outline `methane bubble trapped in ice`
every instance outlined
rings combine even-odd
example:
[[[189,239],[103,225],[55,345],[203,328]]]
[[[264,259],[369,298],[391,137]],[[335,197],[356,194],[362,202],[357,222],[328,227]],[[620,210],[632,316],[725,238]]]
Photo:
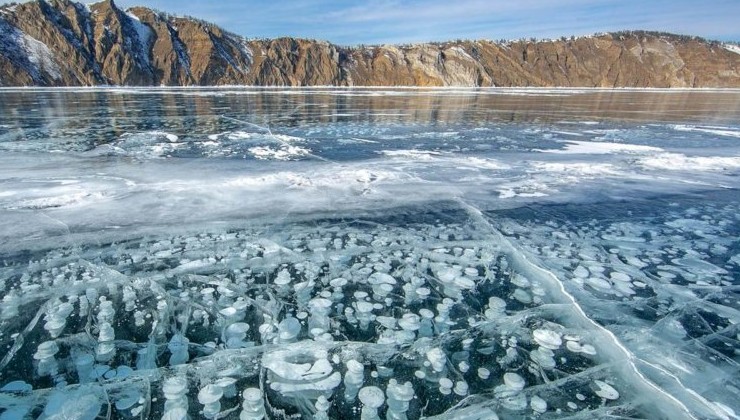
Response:
[[[734,419],[740,410],[740,90],[457,89],[105,88],[101,89],[3,89],[0,96],[0,419],[332,419],[593,419]]]

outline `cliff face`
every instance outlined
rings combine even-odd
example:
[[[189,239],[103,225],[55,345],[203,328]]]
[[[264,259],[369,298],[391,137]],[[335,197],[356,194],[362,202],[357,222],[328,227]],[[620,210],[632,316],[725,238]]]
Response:
[[[469,41],[401,46],[343,48],[325,42],[288,38],[269,40],[247,40],[202,21],[171,16],[140,7],[123,11],[111,0],[87,6],[67,0],[38,0],[22,4],[0,7],[0,86],[157,85],[278,85],[301,86],[321,85],[406,86],[552,86],[575,87],[740,87],[740,54],[715,43],[684,37],[643,33],[606,35],[557,41],[495,43],[490,41]]]

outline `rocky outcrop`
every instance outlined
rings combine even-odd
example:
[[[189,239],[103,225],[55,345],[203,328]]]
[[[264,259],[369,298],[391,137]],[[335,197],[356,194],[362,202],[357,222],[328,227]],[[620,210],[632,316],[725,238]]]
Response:
[[[505,86],[620,87],[740,87],[740,50],[696,38],[644,32],[632,32],[548,41],[516,41],[512,42],[464,41],[397,46],[381,46],[346,48],[320,41],[286,38],[271,40],[247,40],[209,23],[190,18],[176,17],[140,7],[123,11],[111,0],[107,0],[87,6],[67,0],[37,0],[21,4],[0,6],[0,86],[58,86],[127,85],[131,86],[248,85],[305,86],[327,85],[344,86]]]

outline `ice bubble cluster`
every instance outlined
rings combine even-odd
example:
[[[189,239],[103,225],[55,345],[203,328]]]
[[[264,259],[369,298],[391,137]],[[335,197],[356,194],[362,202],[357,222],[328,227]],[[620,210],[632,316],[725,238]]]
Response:
[[[5,294],[2,321],[2,344],[9,349],[0,366],[5,381],[0,410],[55,408],[45,389],[73,391],[84,385],[110,398],[91,400],[87,409],[121,416],[260,419],[278,417],[393,419],[469,416],[483,418],[559,415],[569,410],[570,397],[557,389],[591,397],[577,401],[578,409],[598,417],[607,408],[631,417],[673,407],[665,400],[645,401],[632,398],[636,388],[649,386],[611,361],[626,359],[608,335],[585,319],[547,275],[540,273],[481,216],[460,211],[427,222],[293,223],[269,231],[243,228],[186,235],[138,238],[63,252],[56,250],[17,257],[3,269]],[[626,277],[584,262],[583,280],[603,275],[602,281],[627,283]],[[32,388],[11,385],[25,379]],[[632,281],[641,277],[623,269]],[[36,311],[19,310],[36,304]]]
[[[557,211],[542,219],[508,223],[505,229],[544,268],[563,280],[563,286],[595,320],[608,328],[626,348],[645,362],[641,373],[659,383],[663,372],[676,379],[663,384],[667,391],[688,405],[702,417],[721,417],[725,414],[707,402],[720,400],[720,405],[737,401],[737,393],[720,384],[730,380],[726,372],[736,363],[726,358],[740,350],[740,342],[733,330],[740,320],[728,292],[740,282],[740,259],[735,251],[740,244],[737,233],[739,207],[733,200],[720,204],[709,201],[679,199],[646,207],[635,205],[625,208],[586,205],[582,208]],[[587,336],[565,333],[558,338],[549,332],[535,330],[532,337],[541,347],[553,350],[556,362],[562,341],[570,359],[601,357],[602,351]],[[591,386],[595,394],[607,402],[622,398],[611,383],[597,378]],[[600,214],[597,218],[564,222],[572,213]],[[707,374],[716,379],[707,382]]]
[[[560,335],[553,331],[548,330],[544,329],[537,329],[533,331],[534,340],[541,346],[551,350],[557,350],[561,346],[562,342]]]
[[[2,89],[0,122],[0,419],[60,418],[189,419],[408,418],[445,419],[735,418],[740,413],[738,384],[740,252],[740,214],[737,91],[674,92],[589,89],[264,89],[231,87],[224,89]],[[445,66],[456,66],[455,56],[478,54],[467,45],[445,47]],[[214,53],[229,59],[229,48]]]
[[[49,333],[52,338],[58,338],[66,324],[67,319],[73,311],[74,307],[70,302],[61,302],[57,305],[53,305],[47,314],[46,321],[44,327]]]
[[[332,394],[333,390],[340,384],[342,378],[340,372],[335,372],[332,364],[328,359],[328,353],[323,347],[307,343],[297,343],[284,349],[268,353],[263,356],[262,365],[267,369],[270,388],[285,396],[294,396]]]
[[[406,412],[408,411],[410,402],[415,396],[412,383],[410,382],[406,382],[400,385],[395,379],[391,379],[388,384],[386,392],[388,408],[386,418],[401,420],[407,419]]]

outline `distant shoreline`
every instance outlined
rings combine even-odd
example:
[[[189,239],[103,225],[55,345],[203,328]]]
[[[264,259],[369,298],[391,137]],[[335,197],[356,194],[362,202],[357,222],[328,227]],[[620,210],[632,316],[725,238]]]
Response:
[[[336,86],[329,85],[325,86],[272,86],[250,85],[223,85],[201,86],[134,86],[98,85],[96,86],[0,86],[0,91],[41,91],[45,90],[90,91],[98,90],[103,91],[130,90],[145,91],[170,90],[227,90],[231,89],[252,90],[293,90],[297,91],[302,90],[313,91],[325,89],[336,90],[373,90],[384,91],[404,90],[453,91],[457,90],[473,92],[478,91],[495,91],[508,92],[525,91],[540,92],[555,91],[563,93],[580,91],[595,92],[619,92],[640,91],[665,93],[676,92],[710,92],[715,93],[730,92],[735,93],[740,92],[740,87],[721,88],[713,87],[676,87],[670,88],[648,87],[616,87],[612,88],[596,87],[514,87],[482,86],[478,87],[462,86]]]

